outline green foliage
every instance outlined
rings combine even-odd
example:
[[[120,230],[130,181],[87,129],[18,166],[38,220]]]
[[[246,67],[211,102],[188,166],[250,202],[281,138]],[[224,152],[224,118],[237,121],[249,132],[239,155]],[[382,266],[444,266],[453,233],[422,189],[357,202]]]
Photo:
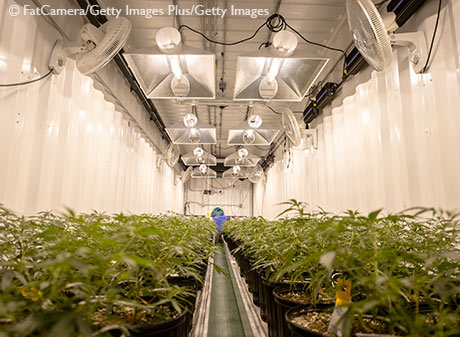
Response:
[[[192,288],[171,284],[169,276],[174,275],[191,278],[202,283],[201,271],[206,268],[208,258],[215,248],[212,241],[215,231],[213,223],[209,219],[189,218],[179,215],[128,215],[122,214],[110,215],[94,212],[90,214],[76,214],[69,210],[67,214],[60,216],[46,211],[29,218],[20,217],[0,206],[0,330],[4,335],[17,337],[28,336],[92,336],[96,327],[100,329],[99,333],[104,334],[111,327],[105,327],[94,321],[95,313],[103,311],[111,313],[114,308],[134,308],[134,317],[143,312],[149,312],[151,321],[160,320],[162,308],[167,306],[179,311],[184,310],[196,291]],[[123,321],[112,326],[127,331]]]
[[[279,215],[291,215],[276,221],[268,221],[262,218],[236,220],[226,223],[225,234],[240,244],[239,248],[254,261],[255,267],[273,280],[285,280],[295,283],[301,282],[314,295],[321,293],[325,296],[335,297],[336,278],[341,277],[352,281],[352,301],[349,314],[362,314],[366,312],[385,316],[390,319],[390,325],[399,329],[401,335],[438,336],[460,336],[460,325],[458,304],[460,287],[460,252],[458,244],[460,226],[457,215],[423,208],[411,209],[401,213],[384,215],[380,209],[365,216],[352,210],[340,215],[333,215],[325,212],[309,213],[304,210],[305,204],[291,200],[283,204],[289,207]]]

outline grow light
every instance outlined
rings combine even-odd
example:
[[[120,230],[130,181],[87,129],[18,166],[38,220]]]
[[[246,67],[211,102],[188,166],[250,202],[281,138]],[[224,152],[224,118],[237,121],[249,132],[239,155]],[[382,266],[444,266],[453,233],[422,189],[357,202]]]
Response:
[[[197,121],[194,127],[188,128],[184,126],[184,122],[182,120],[165,129],[174,144],[216,144],[216,129],[210,125],[200,120]]]
[[[225,178],[237,178],[246,179],[248,176],[246,170],[240,168],[239,171],[237,168],[240,166],[235,166],[223,172],[222,177]]]
[[[256,129],[249,127],[248,122],[242,122],[233,129],[229,129],[228,141],[228,145],[270,145],[276,137],[280,131],[279,129],[266,127],[263,126]]]
[[[193,153],[187,153],[186,155],[182,156],[182,160],[186,166],[198,166],[203,164],[209,166],[216,166],[217,164],[217,160],[215,156],[203,150],[202,149],[202,154],[197,156]]]
[[[197,168],[194,168],[191,174],[191,177],[194,178],[202,179],[207,178],[217,178],[217,172],[212,169],[208,167],[207,168],[205,172],[202,172],[202,170],[200,170],[200,167],[195,167]]]
[[[312,57],[296,50],[297,43],[297,39],[293,33],[286,31],[276,33],[273,39],[273,43],[271,47],[244,55],[238,56],[237,61],[237,70],[234,95],[234,99],[239,100],[252,100],[297,101],[301,101],[326,65],[329,59],[325,58]]]
[[[180,34],[175,28],[167,27],[160,30],[156,36],[157,46],[125,52],[124,55],[129,67],[133,73],[147,97],[153,99],[170,99],[174,98],[187,99],[211,99],[215,98],[215,54],[210,52],[197,49],[182,44]]]
[[[224,162],[224,166],[233,166],[238,165],[242,167],[253,167],[259,162],[260,158],[260,157],[257,156],[249,153],[245,156],[240,156],[238,152],[236,152],[226,157]]]

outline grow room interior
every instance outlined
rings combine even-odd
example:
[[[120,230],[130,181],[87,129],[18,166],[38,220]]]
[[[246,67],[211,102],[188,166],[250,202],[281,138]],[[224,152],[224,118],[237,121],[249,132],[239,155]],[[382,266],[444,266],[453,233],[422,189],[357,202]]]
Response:
[[[151,0],[0,0],[0,337],[47,336],[289,337],[302,336],[460,336],[460,252],[459,248],[460,176],[460,43],[460,0]]]

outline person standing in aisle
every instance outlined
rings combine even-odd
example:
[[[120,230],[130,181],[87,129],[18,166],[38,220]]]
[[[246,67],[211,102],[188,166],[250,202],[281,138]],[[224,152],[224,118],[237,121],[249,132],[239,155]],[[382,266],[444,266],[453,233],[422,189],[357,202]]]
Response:
[[[224,215],[224,211],[221,208],[217,207],[212,211],[211,215],[217,226],[218,236],[217,234],[216,242],[222,242],[222,237],[223,223],[227,220],[227,216]]]

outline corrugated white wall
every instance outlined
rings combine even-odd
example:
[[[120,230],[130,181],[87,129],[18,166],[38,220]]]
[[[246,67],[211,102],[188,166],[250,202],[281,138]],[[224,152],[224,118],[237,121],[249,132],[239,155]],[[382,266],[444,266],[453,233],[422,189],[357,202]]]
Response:
[[[145,212],[159,213],[171,210],[183,212],[183,186],[181,182],[176,183],[174,171],[163,162],[157,167],[157,154],[152,145],[158,146],[159,137],[140,104],[129,91],[129,87],[113,64],[99,74],[99,79],[111,88],[104,88],[104,94],[92,86],[102,89],[102,85],[79,73],[73,61],[69,60],[63,73],[40,82],[20,87],[0,88],[0,202],[21,213],[30,214],[45,209],[61,210],[66,206],[78,211]],[[0,4],[0,83],[11,83],[28,80],[46,72],[51,49],[58,35],[55,29],[43,18],[28,16],[11,17],[6,10],[15,2],[2,0]],[[56,17],[67,35],[74,36],[82,24],[81,18],[66,18],[65,22]],[[60,6],[75,6],[71,1],[63,1]],[[117,99],[110,97],[115,91]]]
[[[398,47],[394,49],[394,63],[383,73],[372,72],[369,68],[344,84],[340,95],[314,124],[318,128],[319,146],[317,150],[293,151],[293,159],[288,170],[288,157],[278,153],[278,162],[268,171],[267,185],[259,184],[255,187],[254,197],[255,214],[274,218],[284,207],[276,204],[291,198],[307,202],[313,208],[319,206],[329,211],[340,212],[350,208],[366,212],[384,207],[387,211],[397,211],[414,206],[433,206],[451,210],[460,208],[460,23],[460,0],[444,1],[432,63],[429,73],[422,75],[415,74],[409,64],[406,49]],[[420,29],[425,32],[427,40],[431,42],[438,1],[426,2],[422,9],[400,30],[405,31]]]
[[[185,196],[187,208],[187,214],[200,215],[205,215],[210,214],[215,207],[221,207],[224,211],[225,215],[232,216],[252,216],[252,188],[251,183],[247,180],[244,181],[218,178],[219,179],[190,179],[186,185]],[[202,193],[205,190],[212,190],[212,195]]]

